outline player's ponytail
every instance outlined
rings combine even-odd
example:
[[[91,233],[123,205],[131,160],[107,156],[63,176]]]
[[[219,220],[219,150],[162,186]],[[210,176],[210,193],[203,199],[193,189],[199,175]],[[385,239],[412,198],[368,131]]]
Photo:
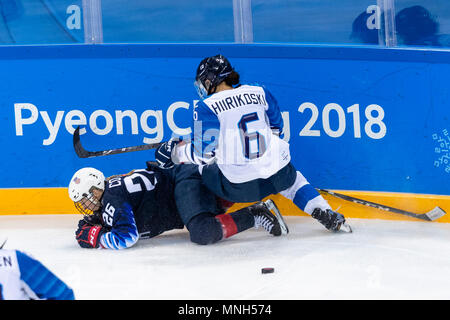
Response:
[[[225,80],[224,80],[227,85],[232,86],[239,84],[240,80],[240,76],[237,72],[233,70],[226,78]]]

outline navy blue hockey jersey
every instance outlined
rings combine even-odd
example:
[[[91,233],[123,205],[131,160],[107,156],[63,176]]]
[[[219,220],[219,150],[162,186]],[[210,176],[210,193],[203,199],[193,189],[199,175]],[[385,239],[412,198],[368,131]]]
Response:
[[[142,169],[135,170],[128,174],[112,178],[107,181],[105,185],[105,190],[102,199],[102,208],[100,213],[103,224],[110,227],[110,231],[102,235],[100,239],[100,243],[102,247],[112,249],[122,249],[130,247],[136,243],[139,238],[151,238],[171,229],[180,229],[184,227],[178,212],[173,195],[173,184],[168,175],[166,175],[159,171],[152,171]]]

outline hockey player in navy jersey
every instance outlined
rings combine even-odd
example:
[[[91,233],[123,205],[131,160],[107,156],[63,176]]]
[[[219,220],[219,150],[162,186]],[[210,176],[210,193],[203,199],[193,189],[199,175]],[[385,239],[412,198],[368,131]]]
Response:
[[[328,229],[334,231],[351,231],[343,215],[332,210],[329,204],[307,180],[291,163],[289,144],[281,138],[283,131],[283,122],[279,106],[273,95],[264,87],[256,85],[240,85],[239,75],[224,56],[218,55],[201,60],[197,70],[195,85],[201,99],[194,108],[194,133],[190,142],[171,140],[162,144],[155,152],[155,157],[161,168],[169,168],[175,163],[198,163],[204,184],[219,197],[234,202],[251,202],[258,201],[270,195],[279,193],[291,200],[302,210],[320,222]]]
[[[202,183],[201,177],[195,165],[179,165],[165,171],[148,163],[148,168],[133,171],[127,174],[114,176],[106,179],[101,171],[89,167],[80,169],[73,176],[68,187],[69,195],[76,208],[85,215],[79,222],[75,237],[81,247],[90,248],[124,249],[133,246],[139,239],[152,238],[166,231],[187,227],[192,242],[204,245],[211,244],[253,227],[261,227],[276,237],[287,233],[288,229],[275,205],[272,201],[260,202],[248,207],[227,214],[216,197]]]
[[[39,261],[23,251],[15,250],[8,250],[0,248],[0,300],[75,300],[73,290],[54,274],[44,265]]]

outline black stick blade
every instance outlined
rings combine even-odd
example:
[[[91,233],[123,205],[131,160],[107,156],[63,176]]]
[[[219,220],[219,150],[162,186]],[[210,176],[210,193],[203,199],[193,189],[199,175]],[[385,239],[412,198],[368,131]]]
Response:
[[[78,126],[74,132],[73,137],[73,146],[76,153],[78,157],[83,158],[88,158],[89,156],[89,152],[85,150],[81,144],[80,137],[80,127]]]

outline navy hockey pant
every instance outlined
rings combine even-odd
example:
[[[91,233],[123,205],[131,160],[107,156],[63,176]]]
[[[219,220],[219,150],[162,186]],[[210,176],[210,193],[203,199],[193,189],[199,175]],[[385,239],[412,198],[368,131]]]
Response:
[[[293,201],[296,206],[305,212],[309,214],[313,213],[314,208],[329,209],[330,207],[326,201],[318,192],[315,188],[311,186],[304,176],[290,163],[273,175],[265,179],[257,179],[242,183],[232,183],[221,172],[217,164],[207,165],[202,168],[202,175],[203,183],[215,194],[220,197],[229,201],[243,203],[260,201],[270,195],[279,193]]]

